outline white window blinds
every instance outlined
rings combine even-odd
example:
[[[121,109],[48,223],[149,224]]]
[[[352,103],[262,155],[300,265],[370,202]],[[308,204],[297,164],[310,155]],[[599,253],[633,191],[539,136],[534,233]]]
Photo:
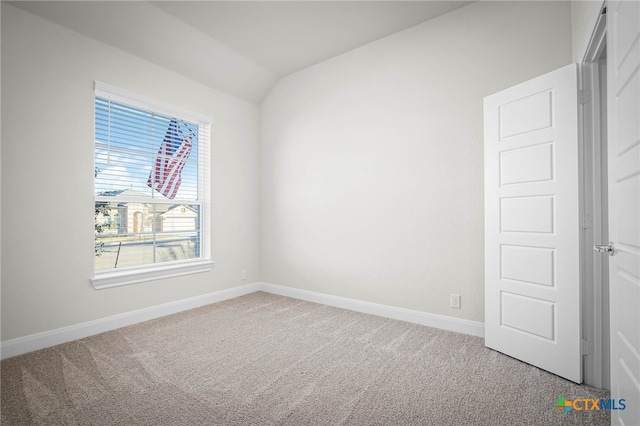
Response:
[[[191,272],[195,263],[210,263],[209,246],[209,170],[210,120],[197,115],[96,82],[95,101],[95,266],[94,284],[102,282],[115,286],[123,281],[152,279],[162,275],[158,271],[168,271],[174,276],[177,268],[184,267]]]

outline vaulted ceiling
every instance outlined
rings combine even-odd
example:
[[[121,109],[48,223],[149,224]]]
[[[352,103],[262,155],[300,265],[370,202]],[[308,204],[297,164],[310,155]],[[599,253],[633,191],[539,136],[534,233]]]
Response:
[[[177,72],[199,82],[254,103],[259,103],[281,77],[469,4],[469,1],[154,1],[28,1],[10,3],[16,6],[88,36]]]

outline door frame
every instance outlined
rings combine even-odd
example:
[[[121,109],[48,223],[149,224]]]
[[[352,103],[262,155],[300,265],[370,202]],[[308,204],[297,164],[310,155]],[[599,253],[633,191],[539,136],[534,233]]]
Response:
[[[599,388],[610,389],[610,354],[608,260],[605,256],[594,256],[593,244],[606,244],[608,240],[607,196],[606,89],[606,74],[601,71],[601,64],[604,60],[606,72],[606,3],[604,0],[589,43],[579,69],[579,125],[581,200],[582,217],[581,222],[581,267],[582,299],[583,383]]]

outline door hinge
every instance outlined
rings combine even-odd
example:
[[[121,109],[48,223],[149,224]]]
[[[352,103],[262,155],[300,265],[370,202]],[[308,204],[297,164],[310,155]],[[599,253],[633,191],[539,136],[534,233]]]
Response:
[[[583,105],[588,103],[591,102],[591,98],[592,94],[590,89],[584,89],[578,91],[578,98],[579,104]]]
[[[581,343],[581,355],[589,355],[593,354],[593,351],[594,347],[593,342],[582,338]]]
[[[593,225],[593,221],[591,215],[587,214],[583,214],[581,220],[580,228],[583,229],[591,229]]]

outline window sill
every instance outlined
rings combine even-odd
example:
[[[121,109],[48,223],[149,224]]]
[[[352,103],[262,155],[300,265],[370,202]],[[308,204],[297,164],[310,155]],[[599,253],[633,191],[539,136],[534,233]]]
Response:
[[[209,261],[202,261],[198,262],[190,262],[188,263],[146,267],[139,269],[131,269],[116,271],[97,272],[91,280],[93,286],[96,290],[148,281],[210,271],[213,266],[213,262]]]

